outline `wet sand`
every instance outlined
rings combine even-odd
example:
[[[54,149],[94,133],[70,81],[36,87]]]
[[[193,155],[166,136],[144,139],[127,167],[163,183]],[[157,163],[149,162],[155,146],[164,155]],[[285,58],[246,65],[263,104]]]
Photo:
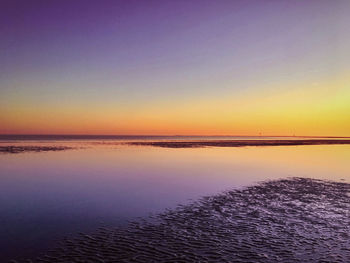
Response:
[[[287,146],[310,145],[333,145],[350,144],[350,139],[311,139],[303,140],[305,139],[288,140],[284,139],[282,140],[196,140],[174,141],[167,141],[163,140],[159,141],[139,141],[117,142],[92,142],[89,144],[110,145],[131,145],[148,146],[168,148],[189,148],[212,147],[234,147],[257,146]],[[5,146],[0,146],[0,153],[13,153],[36,152],[59,151],[74,149],[77,147],[59,146],[44,146],[34,145],[28,146],[7,145]]]
[[[35,262],[350,262],[350,184],[344,183],[301,178],[293,178],[266,182],[239,190],[230,191],[214,196],[205,197],[189,205],[179,206],[175,209],[169,210],[146,221],[130,223],[126,228],[106,229],[100,228],[96,233],[89,235],[82,235],[78,238],[64,241],[61,247],[47,253],[47,255],[32,261]]]
[[[233,147],[256,146],[287,146],[310,145],[329,145],[350,144],[350,139],[297,139],[293,140],[221,140],[189,141],[144,141],[128,142],[125,144],[132,145],[149,146],[171,148],[187,148],[210,147]]]
[[[15,153],[34,152],[38,152],[57,151],[61,151],[70,149],[74,149],[72,147],[58,146],[0,146],[0,153],[10,153],[15,154]]]

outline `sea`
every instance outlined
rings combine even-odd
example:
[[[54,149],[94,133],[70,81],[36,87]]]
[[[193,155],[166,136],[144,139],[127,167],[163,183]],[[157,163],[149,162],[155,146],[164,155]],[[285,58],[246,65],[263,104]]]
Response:
[[[271,137],[258,136],[254,137],[234,136],[102,136],[80,135],[0,135],[0,146],[61,146],[73,148],[60,151],[52,151],[9,153],[0,153],[0,262],[5,262],[11,259],[33,258],[58,245],[60,241],[85,233],[93,233],[100,227],[124,227],[131,221],[139,220],[175,207],[181,204],[188,204],[202,197],[218,194],[229,190],[241,188],[269,180],[294,177],[301,177],[350,182],[350,145],[271,146],[180,148],[166,148],[126,144],[131,141],[186,140],[237,140],[300,139],[300,137]]]

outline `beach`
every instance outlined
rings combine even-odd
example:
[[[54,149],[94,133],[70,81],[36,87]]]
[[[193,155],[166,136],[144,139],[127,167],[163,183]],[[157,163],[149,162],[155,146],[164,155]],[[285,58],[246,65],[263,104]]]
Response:
[[[321,262],[329,257],[333,261],[347,262],[349,255],[347,250],[348,220],[349,167],[348,163],[349,141],[343,138],[248,138],[153,138],[116,137],[64,138],[52,136],[26,139],[4,139],[0,142],[1,192],[0,205],[2,209],[0,220],[3,226],[0,230],[0,258],[3,263],[13,259],[17,262],[306,262]]]
[[[0,22],[0,263],[140,263],[157,262],[326,263],[350,263],[350,90],[349,86],[350,66],[350,0],[324,1],[239,0],[223,1],[135,1],[101,0],[51,1],[1,0]]]
[[[170,148],[184,148],[207,147],[235,147],[258,146],[290,146],[313,145],[335,145],[350,144],[350,139],[296,139],[292,140],[288,139],[278,140],[262,139],[260,140],[203,140],[205,141],[197,140],[193,140],[181,141],[183,140],[175,141],[147,141],[127,142],[127,144],[132,145],[150,146]]]
[[[109,141],[89,142],[90,146],[98,144],[103,145],[119,145],[142,146],[149,146],[167,148],[190,148],[213,147],[229,147],[268,146],[298,146],[321,145],[343,145],[350,144],[350,138],[345,138],[331,139],[327,138],[313,139],[302,139],[298,138],[292,139],[248,139],[227,139],[223,140],[211,139],[187,139],[185,140],[181,138],[176,140],[162,139],[155,140],[151,137],[146,140],[141,140],[138,138],[131,140],[127,136],[125,141]],[[51,145],[49,144],[50,139],[45,139],[49,141],[43,146],[40,142],[37,146],[35,143],[30,145],[12,145],[10,140],[5,146],[0,145],[0,153],[12,153],[35,152],[61,151],[74,149],[78,148],[73,146]],[[58,140],[65,140],[64,135],[63,137]],[[22,141],[21,137],[19,137]]]
[[[350,184],[346,183],[299,178],[290,178],[282,180],[269,181],[239,190],[228,191],[218,195],[204,197],[188,205],[179,206],[144,221],[133,222],[124,228],[99,229],[95,234],[87,235],[82,234],[79,238],[64,241],[62,246],[44,256],[37,258],[32,262],[349,262],[350,258],[350,219],[349,215],[350,203]]]

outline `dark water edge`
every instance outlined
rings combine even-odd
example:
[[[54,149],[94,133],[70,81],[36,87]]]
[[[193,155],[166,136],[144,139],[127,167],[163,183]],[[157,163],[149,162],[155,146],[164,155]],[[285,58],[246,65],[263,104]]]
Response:
[[[292,138],[297,139],[301,138],[330,139],[350,139],[350,137],[323,136],[261,136],[251,136],[229,135],[207,135],[209,136],[201,135],[73,135],[65,134],[61,135],[49,134],[0,134],[0,140],[7,141],[42,141],[79,140],[167,140],[165,139],[172,140],[182,139],[185,140],[199,140],[203,139],[208,140],[231,139],[262,139],[283,138],[290,139]]]
[[[293,178],[266,182],[239,190],[230,191],[214,196],[205,197],[189,205],[181,206],[154,217],[149,221],[130,223],[127,227],[99,229],[93,234],[87,235],[64,241],[62,246],[40,257],[27,262],[350,262],[350,184],[345,183],[301,178]]]
[[[27,135],[15,134],[0,134],[0,140],[18,141],[28,141],[35,140],[44,141],[77,140],[135,140],[158,139],[169,139],[179,137],[184,138],[191,137],[193,136],[159,136],[153,135],[155,136],[141,135],[56,135],[52,134],[44,135],[37,135],[31,134]]]

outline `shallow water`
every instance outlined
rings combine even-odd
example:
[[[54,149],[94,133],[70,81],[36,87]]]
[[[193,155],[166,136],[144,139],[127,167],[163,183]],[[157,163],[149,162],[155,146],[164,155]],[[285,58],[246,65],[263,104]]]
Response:
[[[91,235],[81,235],[73,239],[67,240],[59,248],[34,260],[38,263],[47,262],[63,263],[68,262],[173,262],[228,262],[239,262],[243,263],[254,262],[268,263],[279,262],[331,262],[348,263],[350,259],[350,226],[349,210],[350,206],[350,184],[337,182],[300,178],[291,178],[270,181],[238,190],[226,191],[225,193],[200,199],[196,202],[169,210],[154,217],[152,221],[136,222],[122,228],[99,229]]]
[[[293,146],[226,148],[196,148],[176,149],[104,144],[100,140],[88,141],[79,140],[59,141],[49,141],[3,141],[0,145],[28,145],[71,146],[77,149],[54,152],[30,152],[14,154],[0,154],[0,237],[0,253],[2,261],[11,258],[34,256],[41,251],[54,246],[63,237],[81,232],[87,233],[92,232],[101,225],[108,226],[121,225],[137,217],[164,211],[165,208],[171,208],[180,203],[185,204],[191,199],[249,185],[263,180],[290,177],[302,177],[350,181],[350,167],[349,163],[350,145]]]

